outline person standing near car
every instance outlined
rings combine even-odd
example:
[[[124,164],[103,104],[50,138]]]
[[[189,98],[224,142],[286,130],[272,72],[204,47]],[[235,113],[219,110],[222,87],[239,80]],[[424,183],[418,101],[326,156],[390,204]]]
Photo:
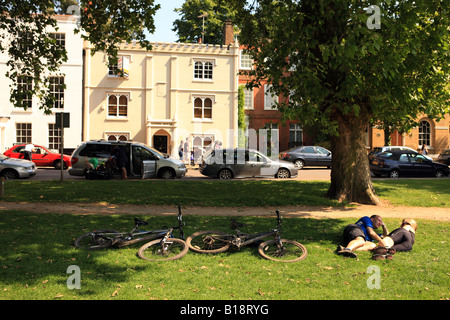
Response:
[[[428,152],[426,151],[428,151],[426,146],[427,145],[423,144],[421,150],[422,155],[427,155]]]
[[[118,146],[115,146],[113,150],[113,154],[115,157],[117,167],[121,170],[122,179],[127,179],[127,169],[129,161],[126,153],[123,149]]]
[[[180,143],[178,150],[179,159],[182,161],[183,161],[183,140],[181,140]]]
[[[32,161],[32,152],[35,152],[35,148],[33,144],[31,143],[27,144],[26,144],[23,153],[24,151],[24,159],[31,161]]]
[[[189,143],[189,138],[187,137],[184,143],[183,152],[184,153],[185,163],[189,163],[190,162],[190,158]]]

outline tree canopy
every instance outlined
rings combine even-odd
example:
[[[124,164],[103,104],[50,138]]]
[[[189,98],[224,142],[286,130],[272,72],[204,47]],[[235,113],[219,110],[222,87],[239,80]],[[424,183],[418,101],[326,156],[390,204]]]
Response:
[[[372,186],[366,153],[364,137],[367,126],[370,122],[390,122],[408,125],[422,112],[432,117],[440,117],[449,112],[450,97],[447,85],[449,81],[449,32],[450,2],[442,0],[426,0],[370,1],[371,7],[366,1],[354,0],[230,0],[237,12],[235,22],[240,29],[239,41],[254,58],[255,68],[248,73],[254,78],[249,85],[258,86],[262,80],[269,80],[273,94],[289,96],[289,102],[277,106],[286,118],[300,120],[304,124],[313,125],[332,135],[333,165],[329,195],[342,200],[370,203],[378,203]]]
[[[152,34],[155,29],[153,17],[160,6],[152,0],[124,0],[120,1],[112,0],[93,1],[83,0],[78,1],[70,0],[59,1],[45,0],[28,1],[24,0],[9,0],[0,2],[0,51],[9,55],[7,76],[12,82],[10,100],[14,106],[26,109],[28,105],[22,102],[24,97],[37,96],[40,101],[39,108],[49,114],[53,105],[54,97],[49,91],[49,82],[48,75],[57,73],[62,63],[67,61],[67,53],[64,47],[59,46],[49,30],[58,30],[55,14],[72,15],[78,26],[75,32],[93,45],[93,51],[105,51],[110,57],[110,62],[117,61],[118,46],[123,42],[137,41],[142,46],[150,50],[151,46],[145,35],[145,30]],[[28,82],[27,90],[21,85],[24,81]]]
[[[178,37],[178,42],[192,42],[197,43],[202,37],[202,32],[204,31],[204,43],[213,44],[221,44],[223,39],[223,27],[226,20],[228,19],[232,20],[234,17],[234,12],[227,2],[219,0],[186,0],[181,7],[175,10],[182,15],[180,19],[175,20],[173,29],[172,30],[176,32]],[[205,15],[204,20],[204,29],[203,27],[203,18],[198,16]]]

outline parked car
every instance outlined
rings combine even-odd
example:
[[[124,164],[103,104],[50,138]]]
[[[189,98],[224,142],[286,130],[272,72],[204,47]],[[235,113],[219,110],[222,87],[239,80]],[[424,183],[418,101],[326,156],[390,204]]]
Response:
[[[34,145],[35,150],[32,154],[32,161],[38,166],[49,166],[54,167],[57,169],[61,169],[61,155],[53,152],[42,146],[38,145]],[[24,159],[24,154],[23,152],[26,144],[20,144],[12,147],[3,153],[6,156],[12,158]],[[64,168],[65,169],[69,168],[71,164],[71,157],[63,154]]]
[[[6,179],[29,178],[33,176],[37,173],[37,168],[35,164],[31,161],[22,159],[17,159],[8,157],[0,153],[0,176]]]
[[[440,154],[436,160],[436,162],[442,163],[448,165],[450,165],[450,149],[446,149],[448,150],[445,150]]]
[[[383,152],[388,151],[409,151],[421,154],[418,151],[408,147],[402,146],[384,146],[382,147],[375,147],[368,155],[369,159],[369,163],[372,161],[375,156]],[[428,156],[424,155],[424,157],[430,160],[432,160],[432,158]]]
[[[96,157],[99,163],[108,161],[113,152],[112,151],[116,145],[125,150],[129,160],[129,164],[127,170],[129,177],[150,178],[162,178],[166,179],[179,178],[183,177],[187,171],[185,164],[180,160],[168,158],[162,153],[155,149],[138,142],[128,141],[116,141],[96,140],[82,143],[72,154],[71,163],[72,167],[68,173],[73,176],[83,176],[88,166],[88,161]]]
[[[248,149],[215,149],[207,152],[203,157],[203,161],[200,167],[200,173],[206,176],[222,179],[254,177],[292,178],[298,176],[298,171],[292,163],[285,161],[278,161],[272,160],[256,150]]]
[[[424,156],[414,151],[401,150],[399,151],[389,151],[383,152],[375,156],[370,164],[370,169],[375,176],[379,176],[386,175],[392,178],[396,178],[400,176],[430,176],[439,177],[448,176],[450,172],[449,167],[443,164],[431,161]]]
[[[302,169],[306,166],[322,166],[331,167],[332,159],[332,155],[330,151],[322,147],[318,146],[303,146],[289,149],[279,154],[279,158],[285,161],[293,162],[297,169]]]

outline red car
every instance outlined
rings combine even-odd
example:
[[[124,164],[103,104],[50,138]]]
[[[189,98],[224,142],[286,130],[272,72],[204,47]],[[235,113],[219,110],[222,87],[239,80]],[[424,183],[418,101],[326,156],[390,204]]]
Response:
[[[57,169],[61,169],[61,155],[53,152],[42,146],[34,145],[35,151],[36,152],[32,152],[32,161],[38,166],[52,166]],[[23,149],[24,149],[26,144],[19,144],[21,145],[16,145],[12,147],[3,153],[6,157],[15,158],[23,159],[24,157]],[[64,166],[64,170],[71,166],[71,157],[66,155],[63,156]]]

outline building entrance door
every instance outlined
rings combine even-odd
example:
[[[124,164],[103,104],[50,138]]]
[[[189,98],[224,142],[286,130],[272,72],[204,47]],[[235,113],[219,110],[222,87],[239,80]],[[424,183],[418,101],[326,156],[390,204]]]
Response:
[[[154,135],[153,138],[153,144],[154,148],[163,153],[168,153],[168,136],[160,135]]]

